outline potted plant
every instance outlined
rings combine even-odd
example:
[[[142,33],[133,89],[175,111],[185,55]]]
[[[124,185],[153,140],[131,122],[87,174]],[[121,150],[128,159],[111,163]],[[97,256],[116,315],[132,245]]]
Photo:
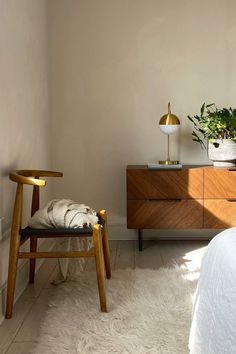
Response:
[[[236,154],[236,109],[226,108],[218,109],[215,104],[204,104],[201,106],[200,115],[195,115],[192,117],[188,116],[188,119],[194,124],[194,129],[192,133],[193,141],[200,143],[202,147],[208,150],[208,156],[213,162],[213,166],[235,166]]]

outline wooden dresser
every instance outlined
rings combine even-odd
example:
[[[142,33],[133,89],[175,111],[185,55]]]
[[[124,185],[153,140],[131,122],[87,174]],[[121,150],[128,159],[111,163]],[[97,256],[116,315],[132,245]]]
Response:
[[[139,237],[139,250],[142,250],[142,229],[198,229],[202,228],[207,229],[221,229],[229,227],[236,226],[236,168],[218,168],[210,166],[185,166],[180,170],[155,170],[149,169],[145,166],[127,166],[127,227],[130,229],[138,229]]]

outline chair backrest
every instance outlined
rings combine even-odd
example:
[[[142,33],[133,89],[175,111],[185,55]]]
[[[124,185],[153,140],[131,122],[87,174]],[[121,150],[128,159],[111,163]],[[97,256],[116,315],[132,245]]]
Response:
[[[39,192],[39,188],[46,185],[46,181],[39,178],[42,177],[62,177],[63,173],[59,172],[38,170],[18,170],[10,172],[9,176],[10,180],[11,180],[17,183],[17,187],[13,214],[12,227],[15,231],[20,230],[22,222],[23,196],[23,186],[24,184],[33,186],[32,202],[31,207],[31,217],[39,208],[39,203],[40,199]]]

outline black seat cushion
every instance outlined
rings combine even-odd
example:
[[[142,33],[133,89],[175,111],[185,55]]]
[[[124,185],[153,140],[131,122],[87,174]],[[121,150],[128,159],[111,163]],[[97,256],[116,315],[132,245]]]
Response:
[[[86,235],[87,236],[92,235],[93,229],[92,231],[92,227],[74,228],[50,228],[38,229],[34,229],[28,226],[26,228],[22,229],[21,228],[19,233],[22,237],[31,236],[39,236],[39,237],[44,235],[50,237],[56,236],[58,237],[67,235],[74,236]],[[99,224],[103,226],[105,225],[105,220],[99,218]]]

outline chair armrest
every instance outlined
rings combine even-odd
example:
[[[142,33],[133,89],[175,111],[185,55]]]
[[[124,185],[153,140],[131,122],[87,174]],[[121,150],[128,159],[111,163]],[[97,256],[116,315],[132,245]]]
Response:
[[[39,177],[62,177],[64,173],[51,171],[31,170],[17,170],[15,171],[10,172],[9,176],[10,180],[21,184],[25,184],[37,186],[43,186],[47,185],[45,180],[40,180]]]

